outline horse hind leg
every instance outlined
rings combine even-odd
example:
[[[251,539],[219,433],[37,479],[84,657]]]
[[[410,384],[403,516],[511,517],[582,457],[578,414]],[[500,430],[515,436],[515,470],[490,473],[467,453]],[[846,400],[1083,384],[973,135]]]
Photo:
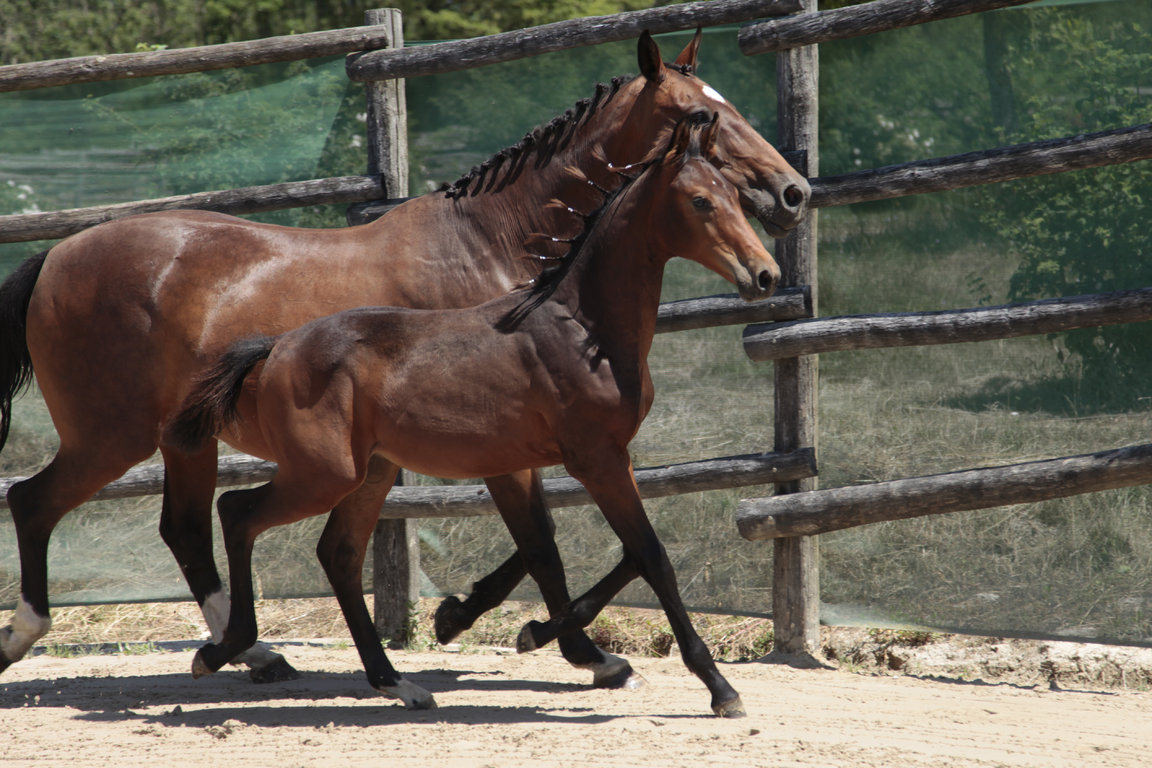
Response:
[[[367,481],[337,504],[331,513],[317,547],[317,557],[323,567],[339,603],[370,683],[377,690],[401,700],[408,709],[431,709],[437,707],[432,694],[400,676],[388,659],[363,596],[362,571],[368,545],[382,506],[397,474],[398,467],[375,456],[371,462]]]
[[[205,619],[214,643],[221,643],[231,609],[228,595],[222,584],[213,555],[212,526],[212,504],[216,480],[217,454],[215,441],[211,441],[205,449],[195,456],[174,450],[161,449],[165,464],[165,476],[160,527],[160,534],[174,556]],[[257,643],[233,660],[249,666],[251,679],[258,683],[285,681],[299,678],[299,673],[279,654],[274,652],[262,643]]]
[[[66,514],[87,500],[103,486],[120,476],[135,463],[135,458],[116,460],[114,451],[75,452],[63,446],[46,467],[31,477],[15,484],[8,490],[7,498],[16,531],[21,567],[21,596],[12,623],[0,630],[0,672],[22,658],[33,645],[50,630],[51,624],[48,590],[48,546],[53,531]]]

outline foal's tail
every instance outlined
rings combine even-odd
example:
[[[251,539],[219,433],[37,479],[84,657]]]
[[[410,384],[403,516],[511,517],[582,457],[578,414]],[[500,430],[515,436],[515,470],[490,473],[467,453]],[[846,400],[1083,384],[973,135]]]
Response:
[[[216,364],[201,377],[165,430],[165,442],[189,453],[197,452],[205,443],[236,418],[236,409],[245,378],[258,363],[268,358],[276,342],[276,337],[253,337],[236,342],[224,353]]]
[[[11,424],[13,399],[32,381],[33,368],[26,337],[26,317],[30,299],[48,253],[44,251],[25,260],[0,286],[0,450],[5,445]]]

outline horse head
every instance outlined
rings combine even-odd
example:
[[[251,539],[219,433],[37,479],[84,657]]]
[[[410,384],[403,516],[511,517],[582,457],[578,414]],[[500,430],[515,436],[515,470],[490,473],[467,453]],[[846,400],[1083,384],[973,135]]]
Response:
[[[747,301],[763,300],[774,292],[781,276],[779,267],[743,215],[737,190],[729,184],[716,165],[716,157],[723,133],[720,114],[715,114],[703,126],[690,119],[681,121],[676,127],[654,183],[666,186],[670,196],[667,206],[657,206],[661,213],[649,226],[661,241],[657,247],[669,256],[676,255],[694,260],[735,284],[741,297]]]
[[[783,158],[722,95],[695,74],[701,34],[699,30],[671,65],[663,61],[657,44],[648,32],[641,33],[637,53],[641,75],[622,88],[621,98],[614,100],[624,124],[615,147],[608,147],[609,157],[630,160],[665,144],[652,142],[651,137],[662,129],[670,135],[676,125],[686,118],[702,124],[719,113],[724,128],[715,138],[712,161],[728,181],[739,190],[741,206],[746,213],[757,218],[771,236],[782,237],[799,223],[807,213],[810,191],[808,181],[790,166]]]

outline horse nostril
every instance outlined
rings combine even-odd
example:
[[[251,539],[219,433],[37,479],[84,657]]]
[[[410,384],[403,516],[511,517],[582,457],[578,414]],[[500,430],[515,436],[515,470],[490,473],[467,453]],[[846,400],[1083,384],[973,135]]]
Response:
[[[783,197],[784,202],[789,208],[794,209],[798,208],[805,203],[806,195],[802,189],[796,185],[790,185],[784,190]]]
[[[776,283],[777,278],[768,270],[762,270],[758,276],[758,285],[761,291],[769,291],[773,289]]]

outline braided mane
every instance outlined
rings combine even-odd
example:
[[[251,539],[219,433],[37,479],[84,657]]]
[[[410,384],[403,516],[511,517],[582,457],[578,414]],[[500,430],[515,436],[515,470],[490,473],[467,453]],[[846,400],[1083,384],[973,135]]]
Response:
[[[548,164],[556,153],[567,147],[581,121],[590,117],[613,98],[622,86],[633,78],[627,77],[615,77],[608,84],[598,83],[592,96],[579,101],[572,109],[527,133],[521,141],[498,152],[453,183],[445,183],[440,189],[450,200],[502,188],[516,179],[528,164],[529,155],[536,151],[535,169],[539,169]]]

